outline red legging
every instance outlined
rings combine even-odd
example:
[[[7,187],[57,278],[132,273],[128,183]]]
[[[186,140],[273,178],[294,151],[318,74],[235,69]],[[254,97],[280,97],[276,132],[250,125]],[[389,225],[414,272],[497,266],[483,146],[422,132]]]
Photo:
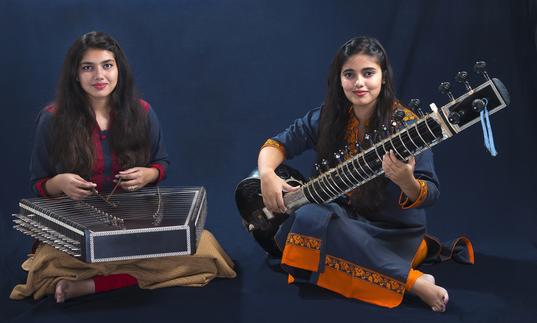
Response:
[[[114,274],[112,275],[104,276],[100,275],[93,277],[94,282],[95,286],[95,293],[98,293],[112,290],[127,287],[132,286],[137,284],[137,279],[132,276],[128,274]],[[32,253],[35,253],[40,241],[36,239],[33,243],[32,248]]]
[[[93,277],[94,282],[95,286],[95,293],[98,293],[112,290],[132,286],[138,283],[136,278],[128,274],[112,274],[114,275],[103,276],[101,275]]]

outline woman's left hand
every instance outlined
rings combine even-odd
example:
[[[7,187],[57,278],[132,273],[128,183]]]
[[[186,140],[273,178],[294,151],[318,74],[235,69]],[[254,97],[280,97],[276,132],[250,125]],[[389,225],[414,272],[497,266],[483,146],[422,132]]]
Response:
[[[415,163],[415,159],[413,156],[409,158],[408,162],[403,162],[397,159],[392,149],[389,152],[385,154],[383,158],[382,165],[385,175],[388,178],[400,187],[410,186],[415,180],[414,175]]]
[[[159,172],[156,168],[140,167],[136,167],[121,171],[116,175],[116,182],[121,179],[120,187],[127,191],[134,191],[139,189],[145,186],[150,183],[154,182],[159,177]]]
[[[385,176],[399,186],[403,193],[405,193],[410,200],[414,201],[418,198],[420,191],[420,183],[414,178],[415,160],[413,156],[409,158],[408,162],[403,162],[397,159],[392,149],[390,152],[384,155],[382,164]]]

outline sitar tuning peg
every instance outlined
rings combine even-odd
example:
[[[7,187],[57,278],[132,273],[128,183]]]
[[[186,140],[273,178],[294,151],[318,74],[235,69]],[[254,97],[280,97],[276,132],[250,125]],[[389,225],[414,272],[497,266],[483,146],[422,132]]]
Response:
[[[395,133],[398,127],[397,127],[399,123],[394,119],[393,118],[390,122],[390,127],[391,133]]]
[[[360,153],[362,150],[362,145],[358,142],[356,142],[355,145],[355,149],[357,153]]]
[[[448,118],[449,122],[453,124],[458,125],[464,115],[464,111],[462,110],[460,111],[454,111],[449,113]]]
[[[425,114],[423,112],[419,107],[419,106],[421,102],[419,99],[411,99],[408,105],[413,111],[415,113],[421,117]]]
[[[321,172],[321,168],[319,164],[317,163],[315,163],[314,166],[315,171],[318,176]]]
[[[370,145],[368,146],[373,146],[374,144],[374,142],[372,136],[369,134],[365,134],[364,137],[364,142],[366,142]]]
[[[402,123],[404,119],[405,115],[404,111],[400,110],[396,110],[393,116],[395,122]]]
[[[387,126],[384,123],[382,126],[382,132],[384,137],[387,137],[389,135],[389,131]]]
[[[451,90],[451,86],[450,82],[442,82],[439,86],[438,90],[443,94],[447,95],[450,101],[454,101],[455,99],[452,94],[450,90]]]
[[[484,61],[477,61],[474,65],[474,69],[475,73],[479,75],[483,75],[483,76],[487,81],[490,80],[489,76],[485,69],[486,67],[486,62]]]
[[[349,154],[349,146],[347,145],[345,145],[339,152],[343,159],[347,159],[346,158]]]
[[[329,168],[328,161],[326,159],[322,159],[321,162],[321,169],[323,172],[329,170]]]
[[[459,71],[455,77],[455,80],[459,83],[464,84],[465,87],[467,91],[473,90],[472,89],[468,81],[468,73],[465,71],[460,71],[460,73]]]
[[[337,151],[335,152],[334,153],[334,159],[335,159],[337,164],[340,164],[342,160],[342,156],[341,151]]]
[[[486,104],[484,100],[482,99],[476,99],[472,102],[472,106],[473,110],[477,112],[481,112],[485,106]]]

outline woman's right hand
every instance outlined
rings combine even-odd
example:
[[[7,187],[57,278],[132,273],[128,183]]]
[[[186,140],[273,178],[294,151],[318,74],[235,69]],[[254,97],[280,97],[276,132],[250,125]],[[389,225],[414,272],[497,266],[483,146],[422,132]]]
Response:
[[[46,186],[48,192],[52,195],[56,195],[62,192],[74,200],[81,200],[93,194],[97,185],[94,183],[85,180],[77,174],[69,173],[63,173],[57,175],[51,179],[47,181]]]
[[[299,189],[299,187],[294,187],[285,182],[283,179],[276,175],[274,171],[270,170],[260,175],[261,185],[261,191],[264,204],[267,209],[272,212],[281,213],[285,213],[287,209],[284,203],[283,196],[283,192],[290,192],[295,191]]]

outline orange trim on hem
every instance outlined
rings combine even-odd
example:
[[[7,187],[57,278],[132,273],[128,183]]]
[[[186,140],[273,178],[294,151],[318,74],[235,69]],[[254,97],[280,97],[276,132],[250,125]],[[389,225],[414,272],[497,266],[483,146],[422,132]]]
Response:
[[[286,244],[285,249],[284,247],[281,263],[289,266],[297,268],[314,272],[318,271],[318,267],[320,259],[320,251],[316,250],[310,249],[296,245]]]
[[[415,283],[417,279],[423,275],[423,272],[420,271],[415,269],[410,269],[405,286],[405,290],[410,291]]]
[[[289,273],[288,278],[288,284],[291,284],[295,282],[295,278],[291,275]]]
[[[461,242],[461,240],[465,243],[467,250],[469,259],[469,263],[473,265],[475,261],[475,256],[472,243],[471,242],[467,237],[463,236],[462,236],[457,239],[457,241],[452,245],[457,245],[460,240]],[[453,252],[454,251],[452,248],[450,258],[452,258]]]
[[[285,157],[286,154],[286,151],[284,146],[279,142],[275,140],[271,139],[267,139],[263,145],[262,144],[261,149],[265,148],[266,147],[272,147],[277,149],[281,151]]]
[[[470,240],[465,238],[465,240],[464,240],[468,250],[469,258],[469,263],[473,265],[475,261],[475,257],[474,253],[473,246]]]
[[[411,264],[411,268],[415,268],[421,264],[425,259],[427,255],[428,251],[428,249],[426,241],[425,242],[424,238],[420,244]]]
[[[349,298],[353,298],[370,303],[385,307],[392,308],[397,306],[402,302],[404,291],[402,287],[400,292],[396,292],[377,285],[375,283],[365,280],[354,278],[349,274],[330,267],[326,267],[324,272],[320,273],[317,285],[324,288],[331,290]]]
[[[428,195],[428,186],[426,181],[418,179],[419,180],[417,180],[420,186],[420,190],[418,196],[415,201],[411,202],[407,196],[402,192],[401,192],[399,200],[399,204],[402,209],[407,209],[414,208],[420,206],[424,202]]]
[[[405,291],[411,288],[415,282],[423,273],[417,270],[411,269],[406,283],[402,282],[369,269],[365,268],[343,259],[332,256],[326,254],[324,272],[319,273],[317,285],[345,296],[381,306],[391,308],[398,306],[402,301]],[[320,247],[321,239],[289,233],[282,257],[281,264],[317,273],[320,259]],[[427,252],[427,246],[424,239],[418,249],[413,263],[423,261]],[[288,275],[288,285],[296,282],[292,275]]]

